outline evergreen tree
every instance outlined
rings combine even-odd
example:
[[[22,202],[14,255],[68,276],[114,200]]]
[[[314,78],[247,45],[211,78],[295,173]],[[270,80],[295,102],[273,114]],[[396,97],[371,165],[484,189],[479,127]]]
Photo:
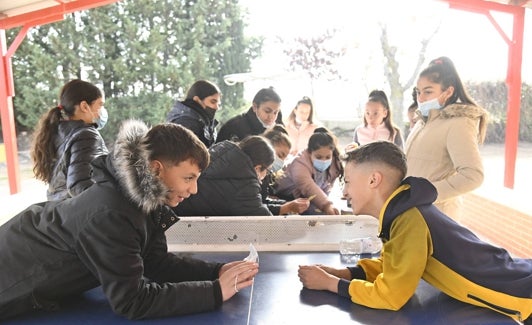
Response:
[[[31,129],[46,110],[57,104],[57,96],[61,86],[70,79],[81,78],[100,86],[105,94],[106,105],[110,114],[108,125],[101,131],[104,137],[110,144],[121,121],[127,118],[139,118],[150,124],[163,122],[174,100],[181,99],[189,86],[198,79],[208,79],[218,84],[222,88],[224,108],[220,116],[229,118],[243,106],[243,86],[227,88],[222,80],[225,74],[249,70],[251,60],[260,53],[261,42],[244,38],[244,25],[238,1],[186,0],[125,0],[115,4],[68,15],[64,21],[34,28],[14,55],[14,73],[17,95],[14,102],[16,119],[21,127]],[[15,30],[7,34],[12,39],[17,35]]]

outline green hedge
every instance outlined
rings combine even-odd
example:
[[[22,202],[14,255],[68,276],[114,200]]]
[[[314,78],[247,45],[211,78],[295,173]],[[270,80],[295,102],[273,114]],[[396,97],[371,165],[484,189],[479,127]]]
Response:
[[[505,140],[507,109],[507,102],[508,94],[506,85],[503,81],[496,82],[466,83],[466,87],[475,100],[490,113],[490,120],[486,137],[486,143],[503,143]],[[522,87],[520,116],[519,141],[532,142],[532,86],[523,83]]]

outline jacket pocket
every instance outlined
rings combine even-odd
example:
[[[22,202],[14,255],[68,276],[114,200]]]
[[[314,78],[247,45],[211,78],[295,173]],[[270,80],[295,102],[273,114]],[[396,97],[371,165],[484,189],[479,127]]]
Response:
[[[508,315],[512,317],[517,317],[517,319],[522,323],[522,319],[521,312],[519,311],[506,308],[493,304],[475,296],[468,293],[467,297],[485,305],[486,306],[498,312]]]

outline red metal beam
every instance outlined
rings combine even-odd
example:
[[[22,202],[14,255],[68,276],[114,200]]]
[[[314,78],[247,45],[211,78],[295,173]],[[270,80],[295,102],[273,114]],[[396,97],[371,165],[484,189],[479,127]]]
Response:
[[[515,169],[518,143],[521,96],[521,76],[522,62],[523,40],[525,7],[521,7],[529,1],[519,1],[519,5],[503,4],[491,1],[479,0],[441,0],[449,3],[450,8],[468,11],[483,14],[487,17],[504,40],[508,45],[509,50],[506,82],[508,89],[508,96],[507,117],[505,135],[505,159],[504,186],[513,190],[515,178]],[[491,14],[491,11],[497,11],[513,15],[513,32],[511,38],[507,36]]]
[[[14,194],[20,192],[20,180],[18,159],[16,137],[12,99],[7,92],[9,82],[8,77],[8,62],[5,55],[7,51],[6,38],[4,30],[0,30],[0,52],[2,55],[0,59],[0,86],[0,114],[3,138],[5,147],[6,161],[9,182],[10,194]]]
[[[57,15],[63,15],[78,11],[86,10],[117,2],[120,0],[79,0],[63,3],[58,3],[58,5],[14,16],[4,18],[0,18],[0,29],[9,29],[22,26],[28,24],[35,26],[52,22],[57,20]],[[39,23],[34,23],[35,21],[39,21]]]
[[[520,12],[513,15],[513,31],[512,42],[509,46],[508,63],[508,69],[506,83],[508,87],[508,97],[505,152],[505,167],[504,186],[513,189],[515,177],[515,169],[517,153],[517,149],[519,138],[519,129],[521,102],[521,88],[522,80],[521,76],[523,44],[524,24],[524,19],[525,12],[523,7]]]
[[[450,8],[462,10],[479,13],[483,13],[483,14],[487,11],[493,10],[497,11],[510,13],[514,13],[523,8],[519,6],[505,4],[491,1],[481,0],[441,0],[448,3],[449,3]]]
[[[31,27],[29,26],[24,26],[19,32],[7,50],[6,54],[3,54],[3,58],[5,62],[5,77],[4,81],[6,86],[6,92],[8,96],[14,96],[14,87],[12,71],[11,58],[12,56],[27,34],[27,33]]]

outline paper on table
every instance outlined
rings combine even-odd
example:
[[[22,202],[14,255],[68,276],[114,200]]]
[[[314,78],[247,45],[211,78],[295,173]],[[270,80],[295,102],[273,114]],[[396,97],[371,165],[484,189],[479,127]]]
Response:
[[[256,249],[252,243],[250,243],[249,246],[250,253],[249,254],[245,259],[244,257],[244,261],[249,261],[258,263],[258,253]],[[253,280],[251,287],[249,303],[248,311],[247,324],[248,325],[250,324],[251,309],[252,303],[253,294],[254,286],[254,282]]]
[[[250,253],[249,254],[245,259],[244,257],[244,261],[258,262],[258,253],[256,249],[252,243],[250,243],[249,246]]]

